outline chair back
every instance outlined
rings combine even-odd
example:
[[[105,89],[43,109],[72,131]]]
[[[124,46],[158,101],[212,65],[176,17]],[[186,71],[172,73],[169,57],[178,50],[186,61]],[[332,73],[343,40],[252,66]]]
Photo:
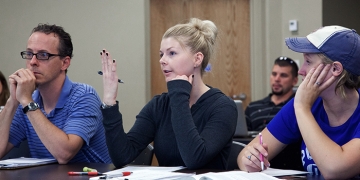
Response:
[[[237,158],[240,152],[240,151],[247,145],[239,142],[233,141],[232,142],[230,153],[228,159],[226,170],[230,170],[239,169],[237,163]]]
[[[276,156],[271,160],[270,161],[271,167],[273,168],[280,169],[284,169],[297,170],[304,171],[304,166],[303,168],[301,150],[302,139],[300,139],[296,142],[291,144],[289,144]]]
[[[28,145],[28,141],[26,140],[22,142],[21,143],[19,147],[14,147],[2,158],[0,159],[2,160],[14,158],[23,157],[28,157],[32,156],[30,154],[29,146]]]
[[[150,166],[152,162],[154,152],[154,148],[150,143],[139,155],[134,161],[129,164],[134,165],[148,165]]]

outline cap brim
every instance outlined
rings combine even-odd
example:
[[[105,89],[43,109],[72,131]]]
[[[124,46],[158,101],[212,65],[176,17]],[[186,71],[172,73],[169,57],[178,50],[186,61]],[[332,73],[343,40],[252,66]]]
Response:
[[[296,52],[303,53],[322,53],[305,37],[296,37],[292,38],[287,38],[286,37],[285,42],[289,49],[290,49]]]

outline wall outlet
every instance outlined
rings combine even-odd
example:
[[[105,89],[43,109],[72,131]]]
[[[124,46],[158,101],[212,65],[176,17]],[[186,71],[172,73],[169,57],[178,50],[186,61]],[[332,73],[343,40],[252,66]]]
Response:
[[[294,31],[298,31],[298,24],[297,20],[290,20],[289,23],[289,31],[294,32]]]

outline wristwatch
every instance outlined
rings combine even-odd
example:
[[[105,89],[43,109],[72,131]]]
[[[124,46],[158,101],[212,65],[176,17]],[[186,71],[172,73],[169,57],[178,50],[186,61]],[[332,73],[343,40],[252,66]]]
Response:
[[[101,109],[106,109],[111,107],[115,105],[116,104],[112,105],[108,105],[104,102],[102,102]]]
[[[23,108],[24,115],[25,114],[29,111],[34,111],[38,109],[39,107],[38,103],[34,102],[30,102],[28,105]]]

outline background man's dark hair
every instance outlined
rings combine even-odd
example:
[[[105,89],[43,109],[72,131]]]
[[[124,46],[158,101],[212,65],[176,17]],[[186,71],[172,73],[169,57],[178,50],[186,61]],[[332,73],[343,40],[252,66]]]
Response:
[[[282,57],[278,57],[275,61],[274,64],[275,66],[275,64],[281,66],[279,67],[290,66],[292,67],[291,74],[294,76],[292,77],[297,77],[298,75],[299,68],[298,67],[297,63],[295,61],[288,57],[280,56]]]

